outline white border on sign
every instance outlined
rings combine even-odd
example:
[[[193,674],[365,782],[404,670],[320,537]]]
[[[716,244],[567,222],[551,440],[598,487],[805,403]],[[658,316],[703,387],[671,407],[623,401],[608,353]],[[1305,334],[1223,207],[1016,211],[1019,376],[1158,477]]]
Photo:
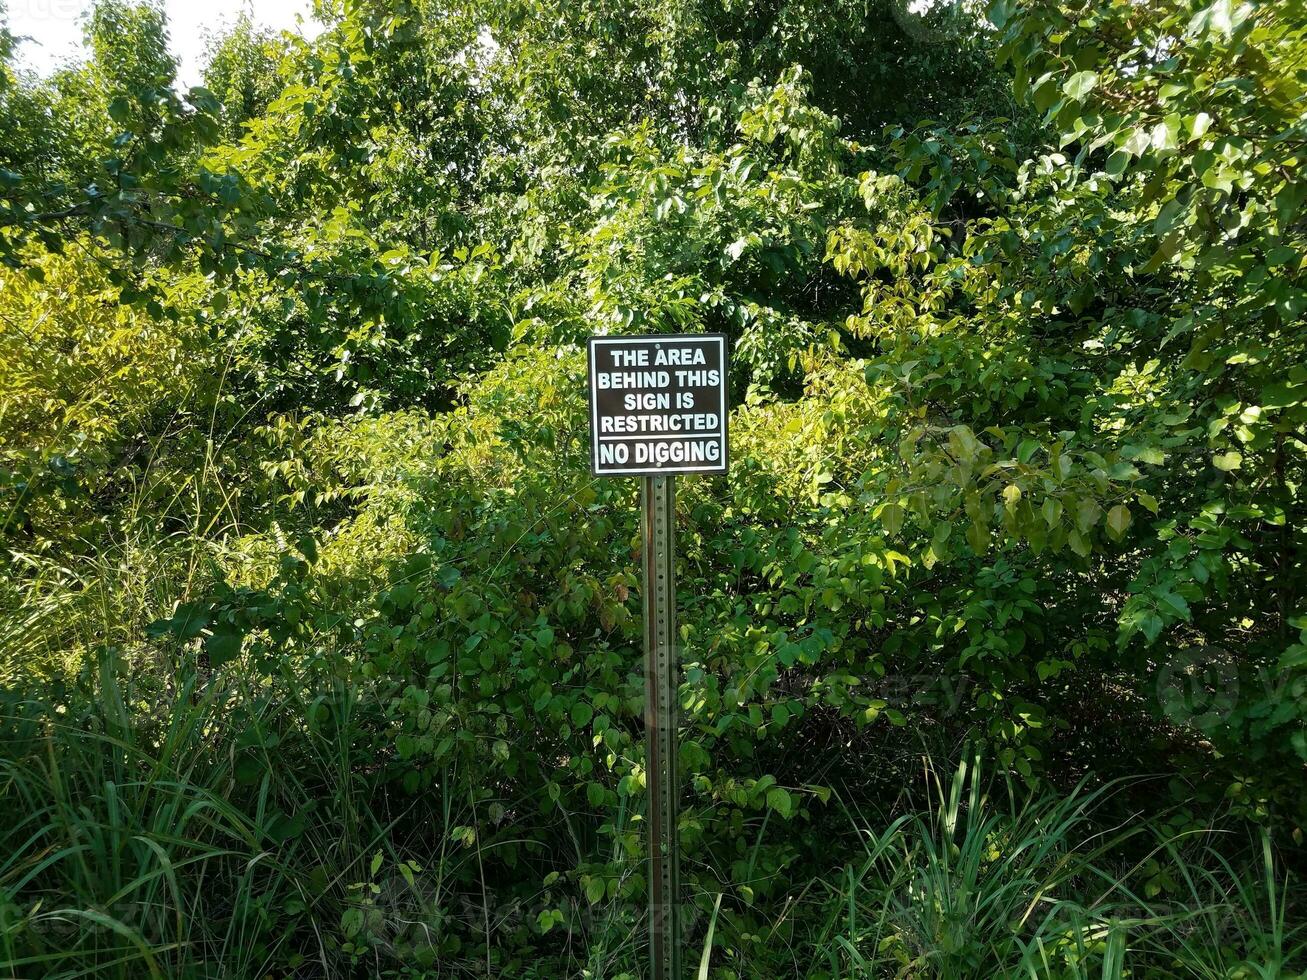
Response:
[[[654,335],[638,337],[592,337],[588,339],[592,461],[591,473],[598,476],[641,475],[655,476],[662,474],[687,473],[726,473],[728,469],[728,421],[726,413],[726,337],[719,334],[702,335]],[[721,441],[722,457],[720,466],[688,466],[684,467],[601,469],[599,462],[599,422],[597,400],[594,396],[597,386],[595,348],[602,344],[618,344],[627,345],[637,343],[662,344],[671,341],[688,341],[697,343],[716,342],[719,347],[719,363],[722,376],[719,388],[721,432],[710,436]],[[638,437],[627,441],[642,441]]]

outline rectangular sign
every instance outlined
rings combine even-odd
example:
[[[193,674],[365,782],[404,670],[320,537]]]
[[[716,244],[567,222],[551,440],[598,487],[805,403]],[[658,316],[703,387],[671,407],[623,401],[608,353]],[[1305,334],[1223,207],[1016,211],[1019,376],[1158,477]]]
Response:
[[[724,473],[727,469],[727,358],[726,337],[719,334],[627,337],[591,337],[588,342],[592,473],[596,475],[651,475],[685,473]]]

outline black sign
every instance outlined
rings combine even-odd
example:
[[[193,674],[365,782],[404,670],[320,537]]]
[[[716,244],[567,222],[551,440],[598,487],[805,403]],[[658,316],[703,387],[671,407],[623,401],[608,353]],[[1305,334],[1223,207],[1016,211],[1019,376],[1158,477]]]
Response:
[[[596,475],[650,475],[684,473],[724,473],[727,469],[727,363],[726,338],[720,334],[684,336],[592,337],[588,343],[591,428],[591,470]]]

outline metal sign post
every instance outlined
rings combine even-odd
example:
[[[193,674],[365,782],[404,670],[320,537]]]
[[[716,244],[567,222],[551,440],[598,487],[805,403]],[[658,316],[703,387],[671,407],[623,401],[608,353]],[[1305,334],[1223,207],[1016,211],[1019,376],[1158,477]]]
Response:
[[[679,671],[676,618],[674,473],[725,473],[727,469],[727,353],[724,335],[641,337],[593,337],[588,343],[592,472],[597,476],[642,476],[642,540],[646,746],[647,833],[651,960],[653,980],[683,980],[678,828],[680,780],[678,770],[678,705]]]
[[[674,513],[675,493],[673,476],[643,477],[642,522],[644,590],[646,769],[646,788],[649,800],[648,821],[649,883],[652,975],[655,980],[681,980],[680,890],[678,832],[678,693],[679,669],[676,653],[676,630]]]

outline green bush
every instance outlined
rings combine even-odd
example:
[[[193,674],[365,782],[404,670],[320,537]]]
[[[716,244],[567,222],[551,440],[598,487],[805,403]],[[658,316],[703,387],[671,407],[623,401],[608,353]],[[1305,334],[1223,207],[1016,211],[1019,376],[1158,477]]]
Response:
[[[1300,3],[950,5],[482,0],[320,4],[325,29],[311,43],[240,26],[213,44],[204,87],[181,91],[158,5],[101,0],[86,21],[88,59],[42,78],[15,70],[12,36],[0,31],[0,786],[2,968],[12,974],[640,976],[644,970],[645,814],[637,483],[589,476],[582,340],[590,333],[724,332],[732,345],[731,473],[677,481],[686,941],[710,976],[1287,976],[1300,969],[1307,674],[1303,516],[1307,359]],[[968,765],[916,797],[918,758],[955,759],[974,744],[991,778]]]

